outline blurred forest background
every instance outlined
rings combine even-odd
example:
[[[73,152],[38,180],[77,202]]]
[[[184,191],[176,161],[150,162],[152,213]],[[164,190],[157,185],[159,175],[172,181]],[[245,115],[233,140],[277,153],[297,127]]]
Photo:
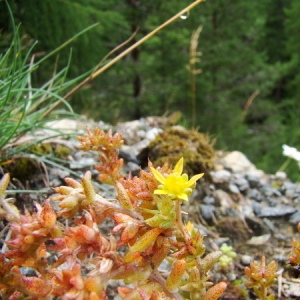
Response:
[[[160,32],[89,84],[70,100],[75,111],[95,119],[111,123],[139,118],[150,115],[161,115],[179,111],[183,114],[182,122],[188,127],[199,127],[201,132],[207,132],[217,140],[216,148],[227,150],[240,150],[260,168],[270,173],[276,172],[286,159],[282,156],[282,144],[300,148],[300,0],[207,0]],[[58,68],[65,67],[71,54],[71,65],[68,73],[70,78],[74,78],[96,66],[107,53],[126,40],[137,30],[139,31],[126,48],[158,26],[192,2],[186,0],[15,0],[9,0],[16,24],[21,24],[20,31],[23,47],[30,47],[34,41],[39,40],[34,49],[36,56],[44,55],[65,42],[71,37],[92,24],[99,22],[98,26],[80,37],[73,43],[58,54]],[[0,1],[0,52],[5,51],[12,39],[10,18],[5,3]],[[43,67],[35,73],[34,84],[38,86],[51,78],[57,57],[45,62]],[[288,173],[296,180],[300,170],[296,164],[290,164]]]

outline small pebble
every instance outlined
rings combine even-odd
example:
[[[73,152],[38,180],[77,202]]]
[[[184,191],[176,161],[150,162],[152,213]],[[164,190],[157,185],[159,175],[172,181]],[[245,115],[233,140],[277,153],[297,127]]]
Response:
[[[244,266],[248,266],[253,259],[251,256],[247,255],[242,255],[241,258],[241,262]]]

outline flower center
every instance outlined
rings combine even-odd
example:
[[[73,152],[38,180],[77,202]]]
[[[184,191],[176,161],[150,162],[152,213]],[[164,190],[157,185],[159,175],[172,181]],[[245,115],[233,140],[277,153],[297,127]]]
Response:
[[[172,194],[177,195],[182,193],[185,191],[186,187],[186,182],[187,182],[184,177],[185,176],[181,176],[178,174],[170,174],[166,177],[165,188],[170,194]]]

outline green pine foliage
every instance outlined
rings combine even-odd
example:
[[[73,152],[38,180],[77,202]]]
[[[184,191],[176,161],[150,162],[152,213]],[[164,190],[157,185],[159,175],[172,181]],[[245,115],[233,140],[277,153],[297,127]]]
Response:
[[[300,1],[292,1],[290,7],[285,10],[286,16],[285,27],[286,41],[286,45],[285,49],[289,59],[290,63],[290,74],[292,78],[290,84],[288,84],[288,90],[290,97],[294,94],[299,95],[300,91],[300,76],[299,72],[300,62],[300,41],[299,37],[300,23],[299,15],[300,11]]]
[[[299,64],[300,1],[294,0],[235,1],[217,0],[207,0],[192,10],[186,19],[179,19],[150,39],[88,85],[72,98],[72,106],[76,111],[104,121],[113,122],[138,118],[148,115],[161,115],[178,110],[183,113],[186,124],[200,127],[201,131],[208,132],[217,138],[217,147],[230,150],[241,150],[255,163],[268,172],[275,172],[284,161],[281,147],[283,143],[299,148],[299,122],[300,108],[299,101],[300,87]],[[17,22],[21,22],[21,29],[26,39],[39,40],[35,49],[37,55],[49,52],[78,32],[95,23],[99,25],[77,39],[69,46],[59,53],[58,66],[64,66],[72,53],[68,77],[77,76],[95,67],[104,56],[127,39],[137,30],[136,34],[125,47],[129,47],[183,8],[190,4],[190,0],[151,1],[147,0],[35,0],[25,1],[9,0],[10,4]],[[190,46],[192,33],[201,25],[202,30],[198,38],[196,69],[203,71],[193,77],[187,67],[191,59]],[[0,43],[0,48],[5,49],[5,37],[9,32],[7,16],[0,0],[0,27],[3,33]],[[53,69],[54,59],[46,62],[50,66],[37,73],[36,82],[48,78]],[[106,60],[111,59],[123,50],[120,49]],[[193,87],[191,80],[196,81]]]

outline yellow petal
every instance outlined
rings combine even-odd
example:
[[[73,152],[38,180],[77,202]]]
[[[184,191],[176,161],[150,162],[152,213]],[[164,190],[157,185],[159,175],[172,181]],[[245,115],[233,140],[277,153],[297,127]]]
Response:
[[[202,177],[203,177],[204,173],[200,173],[202,174],[198,174],[194,176],[187,182],[187,186],[189,187],[193,185],[196,181]]]
[[[154,191],[154,194],[158,194],[165,195],[169,194],[169,191],[166,190],[162,190],[158,189]]]
[[[192,224],[189,220],[188,223],[187,222],[186,226],[187,229],[190,233],[194,228],[193,222]]]
[[[182,174],[183,168],[183,156],[177,163],[175,166],[174,171],[174,173]]]
[[[151,168],[150,167],[151,171],[156,179],[162,184],[165,185],[166,181],[165,177],[158,171],[152,167]]]
[[[183,193],[176,195],[177,197],[178,198],[185,201],[188,201],[188,198],[187,194]]]

